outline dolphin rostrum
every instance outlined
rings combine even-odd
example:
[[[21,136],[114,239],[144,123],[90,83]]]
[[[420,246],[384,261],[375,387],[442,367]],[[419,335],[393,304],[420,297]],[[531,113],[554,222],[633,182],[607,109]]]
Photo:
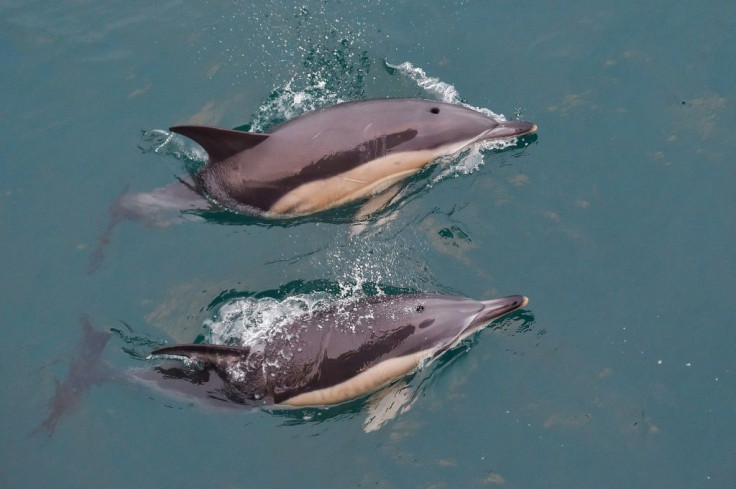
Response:
[[[183,344],[156,349],[152,354],[188,358],[184,363],[170,359],[151,370],[137,372],[136,377],[159,388],[215,402],[220,401],[241,404],[252,407],[275,405],[288,407],[333,405],[367,395],[409,374],[422,364],[437,357],[494,320],[527,304],[529,300],[523,296],[511,296],[482,302],[462,297],[422,293],[370,297],[300,317],[261,340],[242,346],[226,346],[206,344]]]
[[[215,204],[240,213],[270,217],[290,217],[307,215],[378,194],[390,188],[440,157],[453,154],[476,142],[506,139],[534,133],[538,127],[530,122],[497,121],[479,112],[463,106],[422,99],[376,99],[339,104],[304,114],[279,125],[267,133],[254,133],[200,126],[175,126],[171,131],[184,135],[200,144],[208,153],[210,159],[195,177],[197,189]]]

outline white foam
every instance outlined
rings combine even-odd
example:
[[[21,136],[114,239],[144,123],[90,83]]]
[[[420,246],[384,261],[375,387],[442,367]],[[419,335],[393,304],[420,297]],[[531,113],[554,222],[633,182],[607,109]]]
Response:
[[[328,304],[325,294],[314,294],[312,295],[297,295],[286,298],[280,301],[272,298],[262,298],[258,299],[251,297],[235,299],[220,306],[215,318],[205,321],[205,326],[209,329],[210,335],[206,342],[216,344],[231,344],[235,342],[241,345],[252,345],[281,330],[283,326],[306,314],[312,314],[316,311],[325,308]]]
[[[257,298],[249,297],[230,300],[219,307],[214,318],[205,321],[204,325],[210,333],[204,342],[210,344],[253,345],[263,342],[276,335],[287,342],[293,339],[292,334],[298,335],[298,331],[293,332],[284,328],[301,318],[308,317],[320,311],[332,308],[332,314],[345,316],[344,324],[353,332],[369,323],[374,318],[369,314],[357,318],[351,305],[367,295],[362,289],[363,279],[340,283],[340,295],[336,296],[321,292],[291,296],[280,300],[272,298]],[[280,356],[287,359],[292,352],[285,352]],[[379,295],[383,293],[379,288]]]
[[[263,132],[273,125],[274,120],[286,121],[304,113],[346,101],[336,93],[330,92],[326,87],[327,83],[322,73],[316,73],[310,76],[303,88],[297,88],[300,80],[293,76],[283,87],[272,92],[271,98],[260,106],[251,124],[251,132]]]
[[[399,72],[403,75],[409,78],[426,91],[436,96],[442,101],[447,103],[460,104],[462,103],[459,93],[456,88],[452,85],[442,81],[438,78],[428,76],[422,68],[416,67],[410,62],[406,61],[398,65],[393,65],[387,62],[386,63],[387,66]]]

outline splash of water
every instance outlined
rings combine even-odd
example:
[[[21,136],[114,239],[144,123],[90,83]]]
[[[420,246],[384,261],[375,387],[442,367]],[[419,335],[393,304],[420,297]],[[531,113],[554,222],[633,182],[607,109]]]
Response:
[[[260,298],[250,297],[231,300],[220,306],[214,318],[206,321],[205,326],[210,331],[206,343],[248,345],[261,341],[282,330],[284,326],[305,315],[310,315],[327,307],[329,303],[326,295],[321,293],[295,295],[281,300],[270,298]]]
[[[336,295],[320,290],[304,294],[296,294],[281,298],[263,297],[247,297],[228,300],[218,307],[213,318],[205,321],[205,326],[209,333],[205,339],[205,343],[237,345],[251,345],[265,340],[277,334],[283,337],[288,332],[285,327],[295,322],[330,308],[336,314],[347,313],[349,305],[369,295],[382,295],[384,292],[379,285],[367,283],[365,278],[359,271],[357,280],[349,279],[339,283],[339,291]]]
[[[354,313],[348,306],[366,296],[363,290],[347,284],[344,289],[342,283],[340,296],[332,296],[319,292],[291,296],[282,299],[249,297],[231,300],[220,306],[214,318],[205,321],[205,327],[209,330],[209,334],[205,339],[205,343],[237,345],[253,345],[267,340],[276,335],[288,341],[292,333],[285,328],[296,321],[311,317],[318,312],[330,309],[332,314],[354,315]],[[361,321],[372,319],[368,317],[355,318],[351,317],[352,322],[346,322],[354,331]],[[282,352],[281,357],[288,358],[288,352]]]
[[[284,87],[274,90],[267,99],[258,109],[251,123],[247,126],[248,130],[256,132],[265,132],[271,127],[307,112],[346,101],[342,97],[326,88],[328,82],[318,73],[308,79],[306,84],[294,77],[287,82]]]
[[[462,105],[468,108],[500,121],[506,121],[505,115],[493,112],[491,109],[478,107],[465,103],[456,87],[435,77],[429,76],[422,68],[415,66],[410,61],[406,61],[397,65],[393,65],[387,62],[384,63],[389,69],[393,70],[415,82],[418,86],[437,99],[447,103]]]
[[[397,65],[393,65],[385,61],[387,67],[412,80],[421,88],[443,102],[455,104],[461,104],[462,100],[458,91],[454,86],[437,78],[428,76],[422,68],[414,66],[411,62],[406,61]]]
[[[266,340],[276,334],[283,335],[285,327],[299,320],[329,309],[332,314],[348,314],[351,320],[344,323],[359,326],[358,320],[370,321],[369,317],[355,318],[352,304],[369,296],[379,296],[423,290],[430,290],[438,287],[427,270],[426,263],[417,257],[416,250],[409,247],[397,246],[395,240],[385,241],[355,243],[350,246],[336,247],[327,255],[314,256],[326,274],[334,275],[328,280],[290,284],[274,291],[265,291],[246,297],[227,298],[219,305],[213,303],[214,313],[212,319],[205,321],[205,327],[210,333],[203,339],[207,343],[237,345],[250,345]]]

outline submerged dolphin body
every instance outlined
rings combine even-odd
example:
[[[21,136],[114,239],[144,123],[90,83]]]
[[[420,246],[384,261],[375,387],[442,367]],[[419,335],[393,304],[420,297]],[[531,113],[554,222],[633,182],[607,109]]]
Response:
[[[378,194],[390,188],[440,157],[453,154],[476,142],[512,138],[536,132],[536,125],[528,122],[497,121],[479,112],[463,106],[419,99],[377,99],[338,104],[302,115],[277,126],[267,133],[252,133],[201,126],[175,126],[171,131],[184,135],[200,144],[208,153],[209,161],[195,177],[198,190],[212,201],[226,208],[240,213],[270,217],[291,217],[307,215]]]
[[[486,301],[434,294],[403,294],[368,298],[301,317],[264,339],[243,347],[197,344],[174,345],[156,350],[151,355],[185,357],[194,361],[180,362],[169,359],[152,370],[139,371],[135,375],[138,379],[167,391],[174,391],[188,398],[198,398],[221,404],[228,402],[254,407],[271,405],[282,406],[316,406],[337,404],[367,395],[409,374],[424,362],[437,357],[495,319],[526,305],[528,301],[525,296],[512,296]]]
[[[76,357],[69,367],[67,378],[60,382],[56,379],[56,387],[54,395],[48,404],[49,413],[46,419],[38,425],[33,434],[44,434],[50,437],[54,432],[59,422],[77,408],[82,398],[88,390],[95,386],[102,384],[114,376],[103,362],[102,355],[108,342],[112,336],[110,332],[95,329],[87,315],[81,315],[80,320],[83,330]]]

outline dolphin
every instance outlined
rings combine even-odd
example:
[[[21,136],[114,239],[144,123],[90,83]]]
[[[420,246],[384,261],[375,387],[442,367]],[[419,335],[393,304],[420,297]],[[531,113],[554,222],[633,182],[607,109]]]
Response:
[[[192,139],[206,150],[209,160],[200,170],[152,192],[123,193],[109,209],[110,222],[97,240],[97,246],[91,253],[87,272],[92,273],[99,267],[113,230],[121,221],[141,219],[150,225],[164,226],[223,209],[240,214],[272,219],[291,218],[309,215],[355,201],[368,199],[356,215],[357,220],[380,209],[395,197],[405,179],[439,158],[457,153],[475,142],[502,140],[535,133],[538,127],[531,122],[498,121],[478,111],[459,105],[421,99],[375,99],[342,103],[303,114],[274,127],[268,133],[257,133],[203,126],[184,125],[171,127],[171,131]]]
[[[141,380],[163,390],[175,392],[187,398],[200,398],[216,404],[233,403],[253,407],[298,407],[334,405],[362,397],[393,383],[456,346],[462,340],[483,328],[496,319],[526,305],[529,301],[526,297],[518,295],[483,301],[454,296],[424,293],[376,296],[336,306],[300,317],[260,340],[244,346],[232,346],[205,344],[184,344],[164,347],[151,352],[153,357],[164,357],[164,362],[153,369],[139,371],[135,376]],[[175,357],[186,357],[186,362],[176,361]]]
[[[195,177],[196,187],[200,193],[221,207],[244,214],[278,218],[304,216],[382,193],[441,157],[457,153],[475,142],[507,139],[534,133],[538,127],[531,122],[499,121],[464,106],[420,99],[377,99],[342,103],[301,115],[277,126],[267,133],[256,133],[202,126],[187,125],[171,127],[171,131],[192,139],[206,150],[210,159]]]

